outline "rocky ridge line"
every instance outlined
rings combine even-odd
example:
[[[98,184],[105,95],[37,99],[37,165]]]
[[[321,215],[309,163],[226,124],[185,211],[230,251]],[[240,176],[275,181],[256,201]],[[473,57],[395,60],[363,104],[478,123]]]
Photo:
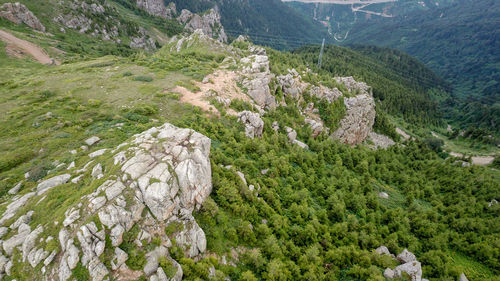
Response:
[[[100,155],[112,157],[113,167],[104,167],[108,171],[117,171],[112,173],[103,173],[102,165],[92,160],[80,169],[73,169],[69,173],[56,176],[40,182],[36,190],[14,198],[0,220],[0,224],[4,224],[15,216],[18,210],[32,197],[41,196],[52,188],[68,182],[71,178],[93,166],[99,166],[102,184],[93,192],[82,197],[79,203],[66,210],[64,220],[51,225],[37,225],[33,231],[29,225],[34,212],[30,211],[21,216],[7,227],[0,227],[0,237],[7,236],[6,240],[0,242],[5,254],[0,256],[0,279],[4,274],[10,275],[14,263],[23,262],[34,268],[42,263],[41,272],[47,280],[70,280],[73,271],[79,263],[88,270],[92,280],[98,281],[113,278],[121,280],[134,280],[143,274],[152,280],[182,280],[182,269],[178,263],[170,257],[168,248],[174,246],[172,239],[176,241],[175,245],[184,249],[186,256],[193,258],[206,251],[206,240],[205,235],[192,216],[193,211],[199,209],[212,190],[210,159],[209,158],[211,139],[192,130],[177,128],[167,123],[160,127],[155,127],[136,135],[128,142],[120,145],[112,151],[101,149]],[[145,253],[146,263],[142,272],[131,270],[127,265],[128,254],[120,247],[124,238],[134,227],[139,230],[134,243],[140,251],[145,251],[154,240],[154,246]],[[169,279],[160,265],[160,260],[167,260],[175,269],[175,275]],[[60,228],[57,237],[47,236],[46,232],[55,227]],[[48,250],[44,245],[53,240],[58,242],[55,250]],[[21,253],[22,261],[13,259],[17,251]],[[106,255],[106,259],[111,259],[110,263],[104,263],[102,255]]]

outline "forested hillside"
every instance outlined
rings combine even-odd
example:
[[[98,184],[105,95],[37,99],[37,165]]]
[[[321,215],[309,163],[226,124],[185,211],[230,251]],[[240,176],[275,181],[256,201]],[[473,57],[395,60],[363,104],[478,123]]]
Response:
[[[358,51],[343,47],[329,46],[325,48],[323,57],[322,68],[318,71],[326,76],[337,75],[351,75],[370,84],[373,88],[374,97],[380,100],[380,108],[389,113],[403,117],[407,122],[423,124],[441,124],[442,116],[438,108],[438,103],[431,98],[430,91],[434,89],[443,92],[446,97],[445,90],[450,86],[423,65],[411,57],[400,52],[381,48],[358,48]],[[319,54],[320,46],[305,47],[292,52],[299,55],[315,70]]]
[[[209,0],[205,1],[195,0],[174,0],[179,10],[185,8],[199,12],[215,6],[219,7],[222,17],[222,23],[229,35],[236,37],[241,34],[250,36],[255,43],[264,45],[279,49],[289,49],[313,43],[320,44],[322,39],[326,37],[326,29],[320,24],[289,7],[284,3],[279,0],[254,0],[250,1],[242,0]]]
[[[500,33],[499,2],[490,0],[470,1],[465,0],[448,7],[431,11],[412,13],[404,17],[399,17],[392,19],[380,19],[369,24],[360,24],[354,27],[347,44],[358,43],[385,46],[402,50],[418,58],[444,78],[450,82],[455,92],[460,99],[456,100],[448,100],[444,102],[447,112],[447,116],[463,127],[473,126],[488,129],[497,135],[500,130],[500,123],[498,111],[500,96],[500,69],[497,62],[500,61]]]
[[[287,52],[257,45],[242,36],[228,43],[212,32],[222,30],[216,10],[207,10],[214,1],[179,1],[176,13],[161,18],[133,5],[136,1],[75,0],[42,2],[25,0],[26,7],[10,4],[6,19],[0,19],[0,219],[0,280],[36,281],[107,280],[135,281],[228,280],[450,281],[462,280],[499,281],[500,272],[500,149],[490,147],[497,159],[480,163],[469,156],[443,152],[443,139],[429,128],[445,127],[438,103],[450,100],[450,85],[418,61],[401,52],[385,48],[326,46],[318,67],[319,44]],[[263,21],[262,25],[274,23],[280,31],[287,22]],[[201,13],[195,14],[178,11],[187,7]],[[217,1],[220,10],[224,5],[237,1]],[[160,4],[155,11],[166,12],[166,6]],[[19,16],[30,21],[14,23]],[[189,29],[190,24],[209,28]],[[278,11],[259,11],[273,16]]]

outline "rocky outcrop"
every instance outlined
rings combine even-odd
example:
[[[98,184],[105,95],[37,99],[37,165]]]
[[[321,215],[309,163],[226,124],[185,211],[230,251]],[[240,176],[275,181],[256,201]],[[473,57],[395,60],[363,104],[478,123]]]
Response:
[[[337,77],[333,78],[337,81],[337,83],[343,84],[350,92],[354,92],[356,94],[366,94],[371,93],[371,87],[366,84],[366,83],[362,82],[358,82],[351,76],[347,77]]]
[[[258,137],[258,138],[262,137],[263,130],[264,126],[264,122],[263,121],[258,113],[254,113],[250,111],[244,111],[239,113],[238,114],[238,121],[244,124],[245,126],[245,135],[250,138]]]
[[[37,189],[37,194],[39,195],[44,193],[54,187],[65,183],[71,178],[71,174],[64,174],[62,175],[56,176],[46,180],[39,183],[36,189]]]
[[[308,118],[305,118],[305,123],[310,126],[310,127],[312,131],[312,137],[315,138],[324,130],[323,122]]]
[[[157,49],[155,40],[153,39],[149,36],[144,28],[140,27],[137,35],[130,38],[131,42],[130,43],[130,47],[134,49],[143,49],[147,51],[153,51]]]
[[[24,5],[17,2],[15,3],[6,3],[0,6],[0,16],[8,20],[17,24],[23,23],[34,29],[44,32],[46,30],[44,26],[34,14]]]
[[[394,278],[399,278],[404,277],[403,272],[409,275],[411,281],[421,281],[422,279],[422,274],[421,263],[417,261],[413,261],[397,266],[394,270]]]
[[[173,246],[173,241],[184,250],[187,257],[195,258],[206,250],[206,236],[192,215],[193,211],[199,209],[212,190],[210,158],[209,157],[211,140],[193,130],[177,128],[167,123],[159,127],[155,127],[134,136],[130,141],[119,146],[112,151],[115,168],[109,169],[101,169],[100,173],[104,178],[102,183],[91,193],[84,196],[64,213],[64,220],[57,222],[49,227],[52,233],[57,226],[59,233],[56,238],[46,236],[47,227],[39,225],[32,229],[29,225],[33,211],[21,216],[7,228],[0,228],[1,236],[14,232],[2,243],[3,253],[7,256],[0,256],[0,264],[4,273],[11,274],[4,267],[12,267],[14,263],[23,263],[34,268],[42,264],[41,272],[47,280],[70,280],[73,271],[79,264],[87,268],[92,280],[131,280],[126,262],[130,254],[120,247],[126,234],[134,228],[136,232],[134,251],[144,251],[145,263],[142,274],[153,280],[181,280],[183,275],[180,265],[169,256],[168,248]],[[31,192],[11,203],[1,220],[1,224],[12,218],[15,214],[35,193]],[[40,183],[40,190],[50,192],[50,186],[67,181],[66,176],[62,179],[57,181],[52,178]],[[163,258],[168,260],[175,270],[169,269],[172,279],[168,279],[160,262]],[[57,250],[49,250],[44,248],[45,243],[57,239],[60,246]],[[153,250],[142,243],[151,243],[154,239],[159,243]],[[12,258],[17,248],[22,254],[20,260]],[[94,161],[95,167],[102,167],[100,163],[95,164],[94,160],[86,164],[82,172]],[[104,174],[101,170],[110,171]],[[131,277],[136,280],[139,276]]]
[[[397,260],[403,263],[407,263],[409,262],[416,261],[416,256],[412,253],[410,252],[406,249],[405,249],[398,255],[397,256]]]
[[[344,118],[340,122],[340,128],[332,134],[332,137],[338,139],[343,143],[350,145],[355,145],[359,144],[365,140],[371,132],[374,122],[376,113],[374,100],[370,92],[365,91],[364,83],[361,83],[360,88],[356,88],[362,93],[354,97],[344,98],[344,103],[346,107],[346,113]],[[347,81],[351,81],[349,78]]]
[[[422,272],[421,263],[417,260],[415,255],[406,249],[405,249],[395,258],[403,264],[398,266],[393,269],[387,268],[384,272],[383,276],[389,279],[401,278],[405,276],[405,274],[408,275],[411,281],[426,281],[422,277],[423,273]],[[386,254],[390,255],[390,253],[386,247],[382,246],[375,250],[380,254]]]
[[[380,148],[385,149],[391,146],[395,145],[395,142],[390,138],[384,135],[378,134],[374,132],[370,132],[369,135],[369,141],[370,139],[373,143],[374,148],[376,149]]]
[[[93,0],[87,1],[75,0],[68,5],[65,12],[60,14],[53,19],[54,22],[61,24],[66,27],[76,30],[81,33],[87,33],[93,36],[102,38],[104,40],[112,40],[116,42],[120,42],[119,35],[121,23],[118,18],[118,14],[113,8],[108,5],[102,5],[97,1]],[[95,17],[102,17],[106,19],[106,24],[100,24],[91,19]]]
[[[290,142],[299,146],[300,147],[304,149],[308,149],[309,148],[308,145],[296,139],[297,135],[296,131],[289,127],[285,127],[286,132]]]
[[[256,104],[263,108],[270,109],[274,109],[276,106],[276,101],[270,90],[269,85],[273,77],[269,68],[269,59],[264,49],[259,47],[255,52],[255,53],[247,57],[242,58],[240,62],[244,65],[241,72],[242,76],[242,86],[246,89],[248,96],[250,96]]]
[[[136,0],[136,5],[140,8],[144,10],[151,15],[166,18],[173,18],[177,12],[176,9],[175,3],[170,3],[166,8],[164,1],[165,0]]]
[[[199,29],[203,31],[203,33],[221,42],[227,42],[227,36],[223,27],[220,21],[221,17],[219,13],[216,9],[211,9],[201,15],[192,13],[189,10],[183,9],[180,15],[177,19],[179,22],[185,25],[185,29],[192,32]]]
[[[299,74],[294,70],[296,69],[291,69],[288,74],[284,75],[277,76],[277,81],[280,86],[282,91],[285,96],[288,96],[296,100],[300,98],[302,94],[305,89],[305,85],[301,82]]]

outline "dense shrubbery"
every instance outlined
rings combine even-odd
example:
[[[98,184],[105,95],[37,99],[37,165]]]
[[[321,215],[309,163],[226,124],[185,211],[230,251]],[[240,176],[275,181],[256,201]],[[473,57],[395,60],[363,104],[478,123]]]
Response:
[[[474,275],[480,280],[493,280],[500,271],[498,235],[500,223],[497,219],[499,208],[488,208],[487,204],[491,199],[499,197],[498,182],[493,172],[481,167],[464,168],[441,159],[423,143],[410,143],[405,147],[395,147],[389,150],[370,151],[360,148],[354,149],[320,137],[315,140],[307,137],[307,128],[300,127],[301,117],[293,105],[265,115],[266,128],[263,139],[248,140],[239,128],[224,120],[208,120],[200,116],[190,118],[177,122],[179,126],[188,126],[209,136],[215,144],[211,152],[214,189],[211,196],[197,216],[201,226],[206,231],[209,250],[221,255],[233,247],[242,250],[237,269],[221,265],[214,261],[210,262],[233,279],[306,280],[383,280],[382,269],[396,265],[389,257],[381,257],[371,252],[378,246],[385,245],[394,253],[399,253],[404,247],[414,251],[424,267],[424,276],[434,280],[455,280],[464,269],[456,264],[452,257],[457,253],[462,253],[490,268],[485,275]],[[303,150],[288,143],[285,133],[276,133],[270,129],[270,123],[277,119],[281,126],[293,126],[310,147],[310,151]],[[182,259],[186,280],[207,279],[207,266]],[[257,192],[250,192],[236,174],[237,169],[244,173],[249,184],[259,187]],[[377,197],[379,191],[389,192],[390,196],[386,201]],[[233,165],[233,169],[227,170],[221,165]],[[265,176],[259,172],[263,169],[270,169]]]
[[[425,87],[417,82],[432,76],[436,83],[434,87],[447,87],[432,72],[407,56],[401,56],[406,59],[399,63],[395,63],[392,58],[394,55],[391,50],[383,49],[365,50],[364,54],[351,49],[333,46],[325,47],[322,65],[322,69],[317,69],[316,65],[319,52],[319,46],[305,47],[293,52],[300,56],[306,64],[323,76],[353,76],[357,80],[365,82],[372,87],[374,97],[379,100],[381,109],[391,114],[403,117],[407,122],[425,124],[441,124],[441,116],[436,102],[432,101],[428,92],[431,86]],[[414,69],[412,74],[400,70],[409,68]],[[378,59],[379,56],[389,57],[383,60]]]

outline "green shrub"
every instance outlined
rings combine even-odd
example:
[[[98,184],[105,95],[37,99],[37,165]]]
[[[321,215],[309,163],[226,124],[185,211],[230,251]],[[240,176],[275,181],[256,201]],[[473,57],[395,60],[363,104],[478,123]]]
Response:
[[[9,170],[31,159],[36,156],[35,152],[34,152],[28,148],[23,148],[18,150],[10,152],[3,152],[3,154],[5,154],[0,157],[0,172],[8,171]]]
[[[132,79],[135,81],[147,82],[151,82],[153,81],[153,77],[144,75],[138,75],[140,76],[136,76]]]
[[[177,269],[172,262],[165,257],[160,257],[159,260],[159,266],[163,269],[165,273],[168,278],[171,278],[176,275]]]
[[[77,280],[80,281],[84,281],[91,280],[91,278],[89,272],[87,268],[83,266],[81,262],[78,262],[77,266],[72,270],[73,277]]]

